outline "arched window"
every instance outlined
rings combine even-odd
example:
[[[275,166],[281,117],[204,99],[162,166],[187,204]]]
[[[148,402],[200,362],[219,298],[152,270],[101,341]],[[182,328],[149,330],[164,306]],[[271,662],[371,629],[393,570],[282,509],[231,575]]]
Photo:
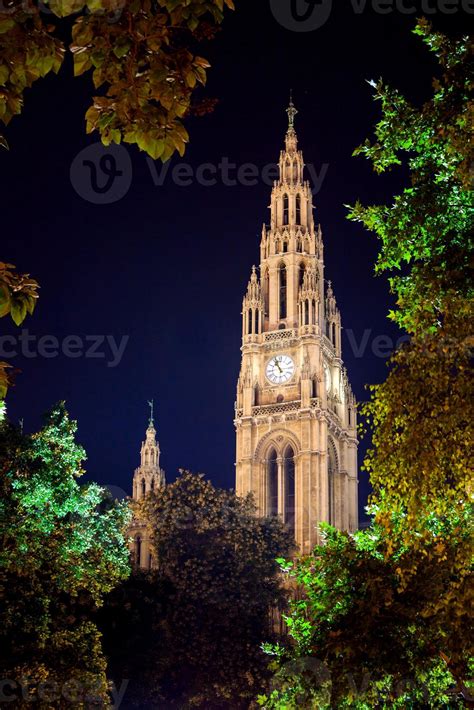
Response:
[[[337,470],[337,465],[335,448],[330,440],[328,443],[328,520],[331,525],[335,525],[335,481]]]
[[[289,242],[285,241],[283,243],[283,253],[287,253],[288,251],[288,243]]]
[[[288,226],[289,222],[289,196],[285,194],[283,198],[283,224]]]
[[[151,487],[150,485],[151,492],[154,492],[155,490],[155,481],[153,477],[151,481]]]
[[[137,567],[141,567],[141,554],[142,540],[140,535],[135,536],[135,563]]]
[[[248,311],[248,335],[251,335],[252,333],[252,325],[253,311],[254,310],[250,309]]]
[[[264,302],[265,314],[269,315],[268,314],[269,308],[269,288],[270,290],[269,283],[269,273],[268,268],[265,273],[264,280]]]
[[[141,484],[141,488],[142,496],[145,496],[146,492],[146,483],[145,479],[142,479]]]
[[[292,448],[288,447],[285,453],[283,466],[285,498],[285,505],[284,520],[289,529],[294,535],[295,529],[295,468],[294,453]]]
[[[316,315],[316,303],[313,299],[312,304],[312,321],[313,325],[316,324],[317,320]]]
[[[272,450],[269,455],[267,462],[267,509],[268,515],[278,515],[278,470],[277,455],[275,450]]]
[[[332,325],[331,333],[331,337],[332,343],[335,347],[336,343],[336,327],[334,322]]]
[[[280,309],[279,316],[280,320],[287,318],[287,273],[286,268],[283,263],[279,268],[279,303]]]
[[[297,194],[296,199],[296,223],[297,225],[301,225],[301,196]]]
[[[300,289],[303,285],[304,278],[305,272],[305,268],[306,268],[304,263],[301,263],[299,269],[298,278],[298,282]]]
[[[309,302],[307,299],[304,304],[305,306],[304,325],[309,325]]]

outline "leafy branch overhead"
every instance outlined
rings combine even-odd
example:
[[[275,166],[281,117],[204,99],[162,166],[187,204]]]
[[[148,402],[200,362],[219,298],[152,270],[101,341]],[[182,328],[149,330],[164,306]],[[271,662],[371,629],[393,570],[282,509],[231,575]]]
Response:
[[[96,93],[86,114],[87,133],[98,131],[104,144],[125,142],[135,144],[154,159],[168,160],[176,150],[182,156],[189,137],[182,120],[194,110],[193,98],[197,88],[206,84],[208,61],[195,53],[195,47],[204,40],[212,39],[223,19],[225,6],[233,10],[233,0],[63,0],[48,0],[46,13],[27,0],[19,4],[13,1],[0,14],[0,119],[6,124],[22,110],[24,90],[46,74],[60,70],[67,50],[73,53],[75,77],[90,71]],[[72,23],[72,42],[67,48],[58,36],[66,17]]]
[[[473,181],[474,147],[472,136],[474,121],[474,103],[471,96],[474,79],[474,63],[473,40],[468,36],[452,39],[434,31],[426,20],[420,20],[415,30],[438,60],[442,74],[433,80],[433,97],[421,107],[414,106],[397,90],[380,81],[370,83],[375,89],[375,99],[381,103],[382,117],[375,129],[375,141],[368,140],[355,151],[355,155],[363,155],[371,161],[375,170],[380,173],[402,164],[405,157],[410,173],[410,184],[387,205],[363,206],[358,203],[350,209],[350,219],[360,222],[376,233],[382,244],[375,272],[391,272],[391,291],[397,295],[397,310],[390,315],[408,333],[434,331],[443,314],[445,298],[471,299],[473,291],[472,266],[474,223],[474,200]]]
[[[35,308],[38,295],[37,291],[39,287],[38,283],[27,274],[18,274],[13,265],[0,262],[0,318],[10,315],[16,325],[20,325],[29,313],[31,316]],[[10,367],[7,363],[0,362],[0,400],[5,398],[8,387],[11,383],[11,378],[9,378],[7,371]]]

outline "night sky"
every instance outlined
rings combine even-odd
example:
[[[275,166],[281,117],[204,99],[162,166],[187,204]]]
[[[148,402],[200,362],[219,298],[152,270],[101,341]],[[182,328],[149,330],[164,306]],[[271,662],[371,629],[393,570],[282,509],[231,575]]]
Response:
[[[267,220],[271,188],[260,179],[255,186],[214,184],[174,185],[170,170],[182,161],[196,170],[203,163],[252,163],[260,169],[278,159],[287,124],[285,112],[291,86],[299,113],[295,125],[306,162],[319,172],[325,163],[328,173],[315,199],[317,221],[322,224],[325,246],[326,278],[332,279],[344,325],[344,358],[357,399],[366,398],[364,384],[382,381],[386,370],[384,358],[373,352],[375,337],[385,335],[395,339],[400,335],[385,316],[392,305],[386,278],[372,276],[378,247],[375,236],[347,220],[344,204],[386,202],[407,180],[402,169],[380,178],[365,159],[350,157],[355,147],[371,134],[380,110],[366,81],[383,76],[417,103],[429,98],[436,63],[412,30],[415,14],[378,14],[368,2],[365,11],[357,15],[350,3],[339,4],[323,27],[307,33],[290,31],[276,21],[268,0],[235,0],[239,10],[228,14],[217,40],[199,50],[213,62],[205,95],[220,99],[214,114],[187,122],[192,139],[184,159],[174,158],[163,185],[155,186],[145,154],[127,146],[134,175],[127,195],[112,204],[93,204],[79,196],[71,184],[70,170],[77,153],[98,140],[85,134],[84,114],[93,90],[89,78],[73,79],[71,63],[27,92],[24,111],[6,130],[11,152],[0,152],[2,184],[1,258],[39,280],[42,293],[35,313],[19,329],[3,318],[1,333],[17,336],[26,328],[33,337],[54,336],[61,345],[68,336],[77,336],[90,348],[89,336],[112,336],[116,342],[129,338],[121,363],[109,368],[113,356],[106,342],[98,350],[105,357],[17,357],[10,362],[22,371],[8,397],[9,416],[15,421],[23,418],[26,431],[38,429],[43,415],[56,401],[65,399],[70,413],[79,422],[78,438],[87,450],[87,477],[129,492],[147,422],[147,399],[156,399],[158,436],[168,480],[173,480],[179,467],[206,473],[217,486],[234,487],[234,399],[240,360],[242,298],[253,262],[258,264],[261,227]],[[461,11],[455,15],[433,14],[434,26],[451,32],[466,28],[473,16]],[[368,490],[366,474],[361,474],[361,509]],[[360,344],[365,332],[367,346],[359,356],[350,343]]]

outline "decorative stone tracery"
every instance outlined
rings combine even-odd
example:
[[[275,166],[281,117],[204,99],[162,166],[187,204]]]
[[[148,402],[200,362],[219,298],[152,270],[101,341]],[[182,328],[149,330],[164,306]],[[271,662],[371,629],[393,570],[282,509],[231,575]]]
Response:
[[[280,177],[272,189],[270,224],[263,226],[260,250],[260,269],[253,268],[243,306],[243,329],[242,362],[237,391],[235,418],[237,445],[236,470],[236,489],[239,496],[253,491],[260,513],[276,512],[291,528],[302,552],[308,552],[319,539],[318,522],[331,520],[340,529],[355,530],[358,526],[357,501],[357,417],[356,404],[341,357],[341,319],[331,282],[324,281],[324,249],[321,227],[314,222],[311,186],[304,179],[304,162],[294,127],[295,108],[291,103],[289,110],[290,121],[279,163]],[[294,375],[287,381],[269,382],[265,369],[271,358],[289,356],[295,364]],[[292,478],[290,483],[285,453],[291,446]],[[293,519],[289,513],[289,499],[294,500]]]

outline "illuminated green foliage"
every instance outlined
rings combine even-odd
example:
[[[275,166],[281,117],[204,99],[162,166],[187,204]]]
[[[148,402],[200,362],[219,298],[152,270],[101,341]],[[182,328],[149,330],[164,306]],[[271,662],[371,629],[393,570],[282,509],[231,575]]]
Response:
[[[192,101],[197,87],[206,83],[207,60],[195,54],[195,48],[204,40],[212,39],[222,21],[225,7],[233,8],[232,0],[70,0],[48,0],[47,15],[33,2],[10,3],[0,14],[0,119],[6,124],[22,110],[24,90],[38,79],[61,68],[66,51],[73,53],[75,77],[90,72],[96,93],[86,114],[87,132],[98,131],[104,144],[125,142],[136,144],[154,159],[168,160],[176,150],[183,156],[189,137],[182,120],[193,111],[199,115],[213,107],[210,101],[193,106]],[[61,38],[65,36],[65,23],[72,34],[72,43],[66,47]]]
[[[382,526],[375,524],[368,530],[349,535],[325,525],[326,542],[311,556],[283,566],[294,582],[305,590],[303,599],[293,602],[287,621],[292,645],[266,645],[267,652],[275,657],[272,690],[260,698],[260,704],[267,708],[319,708],[328,710],[334,708],[426,708],[463,707],[456,697],[473,691],[468,689],[469,669],[467,660],[472,647],[469,627],[471,588],[469,575],[463,563],[459,542],[470,538],[472,523],[467,515],[462,519],[455,513],[441,520],[432,514],[424,522],[426,538],[423,550],[407,547],[403,532],[405,520],[393,515],[390,535]],[[413,557],[417,557],[417,574],[412,573]],[[453,599],[460,601],[453,607]]]
[[[283,602],[284,598],[275,557],[289,554],[292,548],[291,537],[277,518],[263,519],[257,517],[255,507],[250,498],[240,499],[232,492],[215,488],[201,476],[183,472],[176,482],[148,496],[138,511],[147,522],[153,535],[158,571],[147,578],[139,573],[114,592],[104,611],[107,615],[104,642],[114,677],[129,677],[131,681],[127,694],[128,702],[134,700],[136,707],[160,707],[245,708],[262,687],[267,673],[267,660],[261,649],[261,641],[272,637],[269,621],[269,607]]]
[[[359,205],[352,209],[349,218],[361,221],[376,233],[382,244],[376,271],[392,273],[391,287],[397,298],[397,308],[390,316],[411,334],[411,339],[391,360],[388,378],[383,384],[372,388],[372,400],[362,409],[373,432],[373,447],[365,461],[377,500],[382,490],[387,511],[399,508],[407,513],[407,533],[422,541],[417,532],[417,519],[431,511],[448,515],[452,505],[467,505],[472,493],[472,458],[470,447],[474,434],[471,406],[474,396],[470,367],[474,295],[472,278],[474,223],[474,197],[472,177],[474,150],[471,136],[474,119],[472,92],[474,81],[473,42],[469,37],[453,40],[432,31],[430,24],[422,19],[415,31],[439,60],[443,75],[433,81],[434,96],[420,108],[414,107],[396,91],[380,82],[376,85],[376,98],[382,104],[382,118],[376,128],[376,143],[367,142],[355,152],[366,155],[379,173],[401,163],[401,155],[407,155],[411,184],[387,206],[363,207]]]
[[[376,128],[376,142],[368,140],[355,151],[355,155],[365,155],[379,174],[401,164],[404,156],[410,172],[410,184],[388,205],[364,207],[359,203],[350,210],[350,219],[360,222],[376,234],[382,244],[375,273],[390,272],[392,292],[397,296],[397,308],[390,317],[410,333],[435,332],[443,318],[446,302],[473,298],[472,266],[474,227],[474,193],[473,189],[474,149],[472,134],[474,119],[473,87],[474,83],[473,40],[468,36],[455,40],[434,32],[427,20],[420,20],[415,31],[438,58],[442,72],[440,77],[433,80],[434,96],[420,108],[413,105],[397,91],[380,80],[372,83],[375,89],[375,99],[381,103],[382,117]]]
[[[0,518],[1,522],[0,583],[2,602],[0,612],[1,676],[18,682],[27,677],[31,693],[35,697],[42,682],[55,683],[61,689],[66,682],[77,681],[83,693],[90,692],[103,699],[106,693],[105,660],[101,652],[100,635],[92,619],[92,611],[101,604],[103,596],[129,574],[128,551],[123,532],[129,516],[127,507],[108,500],[103,490],[94,484],[80,485],[77,480],[82,474],[83,449],[75,443],[76,424],[69,419],[62,404],[52,410],[43,429],[36,434],[25,436],[5,422],[0,428],[0,483],[1,489]],[[64,707],[59,701],[53,707]]]

